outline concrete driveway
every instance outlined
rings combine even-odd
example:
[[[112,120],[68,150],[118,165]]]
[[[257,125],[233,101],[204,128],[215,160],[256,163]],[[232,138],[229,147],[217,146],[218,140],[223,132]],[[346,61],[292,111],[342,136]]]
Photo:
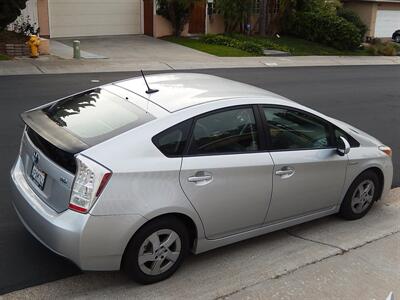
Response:
[[[203,62],[206,60],[216,60],[216,57],[196,50],[173,43],[143,35],[124,35],[122,36],[88,37],[69,39],[57,39],[57,41],[69,46],[72,46],[74,40],[78,39],[81,43],[81,50],[94,54],[100,57],[105,57],[111,59],[120,59],[144,61],[169,61],[174,60],[188,62],[188,61],[199,62]]]

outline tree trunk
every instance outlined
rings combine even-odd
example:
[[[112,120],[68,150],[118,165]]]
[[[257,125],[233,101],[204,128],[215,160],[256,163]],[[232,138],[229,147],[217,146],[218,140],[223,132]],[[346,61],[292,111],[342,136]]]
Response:
[[[266,13],[267,7],[267,0],[260,0],[260,4],[259,21],[259,33],[261,36],[265,36],[266,32],[267,17]]]
[[[269,7],[270,1],[268,0],[263,0],[266,2],[265,11],[265,33],[268,34],[269,34],[270,20],[270,14]]]

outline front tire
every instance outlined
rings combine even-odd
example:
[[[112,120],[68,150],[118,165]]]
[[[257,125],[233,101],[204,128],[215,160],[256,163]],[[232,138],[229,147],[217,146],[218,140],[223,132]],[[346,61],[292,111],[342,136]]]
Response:
[[[376,173],[372,171],[366,171],[357,177],[351,185],[347,192],[343,201],[340,208],[339,215],[345,219],[350,220],[354,220],[359,219],[366,215],[373,205],[373,203],[377,200],[379,196],[380,186],[378,177]]]
[[[396,35],[394,39],[396,43],[400,43],[400,35],[398,35],[400,34]]]
[[[180,266],[189,251],[189,235],[186,226],[177,217],[161,217],[146,224],[136,233],[129,243],[125,252],[122,266],[125,272],[133,278],[137,282],[143,284],[149,284],[161,281],[170,277]]]

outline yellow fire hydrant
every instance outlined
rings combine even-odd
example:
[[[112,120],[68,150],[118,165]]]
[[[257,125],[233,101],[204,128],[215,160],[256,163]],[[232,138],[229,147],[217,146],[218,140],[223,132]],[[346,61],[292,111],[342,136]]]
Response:
[[[39,47],[41,42],[39,37],[35,35],[31,35],[29,40],[27,43],[30,49],[30,53],[32,58],[36,58],[39,57]]]

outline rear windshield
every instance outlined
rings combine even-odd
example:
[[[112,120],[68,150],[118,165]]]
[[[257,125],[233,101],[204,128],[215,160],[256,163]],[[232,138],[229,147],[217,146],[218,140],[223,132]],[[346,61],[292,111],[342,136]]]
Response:
[[[71,133],[89,144],[99,142],[141,125],[155,118],[154,117],[131,102],[124,99],[104,89],[98,88],[57,102],[47,109],[46,113],[50,119],[57,123],[59,126],[64,127]]]

